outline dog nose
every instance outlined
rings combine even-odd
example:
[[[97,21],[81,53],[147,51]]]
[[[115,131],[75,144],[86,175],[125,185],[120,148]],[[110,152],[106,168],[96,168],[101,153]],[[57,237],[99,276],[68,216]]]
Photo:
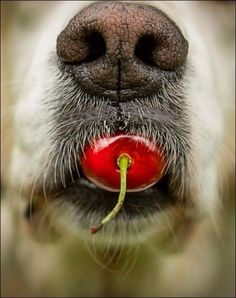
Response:
[[[97,2],[85,8],[73,18],[57,38],[57,53],[60,66],[71,75],[81,89],[92,95],[104,97],[119,101],[147,96],[153,94],[161,86],[161,82],[167,77],[173,76],[184,68],[188,51],[188,43],[175,23],[161,11],[153,7],[143,4],[116,2],[111,1],[107,2]]]

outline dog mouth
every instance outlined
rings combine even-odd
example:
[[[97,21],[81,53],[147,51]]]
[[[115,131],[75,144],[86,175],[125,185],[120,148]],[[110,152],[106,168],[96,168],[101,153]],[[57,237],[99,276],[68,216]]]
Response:
[[[78,231],[88,234],[91,227],[100,223],[113,209],[117,202],[118,193],[105,190],[97,186],[86,178],[80,168],[80,177],[75,178],[73,182],[67,183],[66,188],[56,189],[49,195],[53,208],[53,217],[57,218],[59,222],[63,221],[64,215],[69,214],[69,222],[73,221],[73,226],[78,227]],[[167,172],[159,181],[152,186],[144,190],[135,192],[127,192],[125,198],[122,208],[114,218],[108,224],[104,226],[102,233],[103,237],[111,231],[118,236],[126,230],[127,236],[132,231],[141,235],[149,230],[152,219],[158,215],[174,207],[181,208],[186,207],[186,201],[184,197],[180,198],[170,186],[170,176]],[[37,207],[34,209],[28,205],[27,218],[32,217],[32,211],[37,213]],[[67,214],[66,210],[70,212]]]
[[[88,237],[91,232],[91,228],[99,225],[102,221],[113,209],[117,202],[118,193],[105,190],[97,186],[86,178],[80,168],[80,176],[72,182],[63,187],[56,189],[47,196],[48,202],[42,206],[42,196],[38,207],[37,202],[28,205],[25,213],[25,217],[31,224],[35,236],[39,239],[56,239],[60,238],[65,232],[77,237],[79,236],[86,240],[92,240],[94,236]],[[158,233],[168,236],[174,230],[179,228],[178,220],[181,216],[184,224],[185,211],[189,203],[186,196],[181,197],[177,194],[177,190],[171,184],[171,177],[169,173],[165,173],[161,179],[154,185],[144,190],[135,192],[127,192],[121,209],[112,220],[103,227],[102,231],[95,236],[95,240],[103,245],[110,241],[112,236],[112,243],[119,245],[124,242],[124,234],[125,236],[125,242],[132,244],[146,239],[152,235]]]
[[[147,217],[157,212],[162,210],[170,205],[177,203],[177,198],[172,193],[169,188],[168,181],[168,175],[166,175],[153,186],[145,190],[134,192],[127,192],[125,200],[121,210],[116,216],[116,220],[123,219],[125,218],[130,220],[134,218]],[[104,190],[98,187],[87,179],[83,174],[77,182],[72,185],[65,191],[68,198],[71,203],[82,212],[86,214],[96,213],[101,218],[107,215],[114,207],[117,201],[118,193]],[[63,191],[62,193],[59,195],[63,195]]]
[[[92,224],[99,224],[106,215],[111,212],[116,204],[118,197],[118,192],[110,191],[97,186],[87,178],[81,166],[81,162],[79,162],[76,169],[72,164],[70,171],[67,167],[67,173],[64,178],[64,185],[57,184],[52,188],[44,189],[53,204],[57,203],[61,206],[70,206],[73,210],[73,218],[77,222],[77,226],[84,231],[88,231]],[[187,201],[185,194],[179,195],[179,188],[182,183],[180,178],[177,173],[171,173],[171,166],[161,177],[156,183],[145,189],[139,190],[132,192],[127,192],[125,196],[125,200],[121,209],[112,221],[103,229],[108,230],[115,228],[117,235],[119,235],[119,227],[125,223],[127,226],[139,223],[145,220],[145,222],[151,218],[173,206],[181,207],[185,206]],[[31,215],[28,209],[28,216],[33,216]],[[143,229],[139,227],[140,232]]]

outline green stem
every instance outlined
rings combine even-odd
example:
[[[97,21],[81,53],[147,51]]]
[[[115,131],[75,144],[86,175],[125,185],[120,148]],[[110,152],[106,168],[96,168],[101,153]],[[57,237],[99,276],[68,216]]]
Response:
[[[121,154],[118,159],[117,162],[120,169],[120,191],[117,203],[111,212],[103,219],[99,225],[91,227],[89,231],[93,234],[97,232],[99,230],[106,224],[111,221],[111,219],[115,217],[116,215],[120,210],[122,208],[125,197],[126,191],[127,170],[130,165],[131,161],[131,158],[126,154]]]

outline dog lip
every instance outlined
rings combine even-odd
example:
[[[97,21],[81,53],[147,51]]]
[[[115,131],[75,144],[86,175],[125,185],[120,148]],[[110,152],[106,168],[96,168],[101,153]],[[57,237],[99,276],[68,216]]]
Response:
[[[85,178],[83,174],[65,187],[56,188],[49,193],[47,190],[47,197],[52,202],[59,202],[59,204],[64,203],[71,205],[81,222],[87,222],[89,217],[96,214],[97,217],[101,219],[111,211],[117,203],[118,193],[114,192],[111,192],[101,189]],[[137,192],[127,192],[125,201],[122,208],[115,218],[116,221],[122,220],[122,222],[130,222],[135,219],[150,218],[151,216],[168,209],[176,205],[179,206],[186,206],[186,201],[184,200],[180,202],[171,189],[169,189],[169,178],[167,172],[156,184],[147,189]],[[41,207],[37,205],[37,200],[33,203],[30,203],[25,213],[25,219],[31,219],[35,212],[45,204],[41,202]],[[38,197],[42,199],[43,194],[41,191]],[[36,202],[36,209],[34,204]]]
[[[92,212],[104,215],[113,209],[117,201],[118,193],[114,192],[110,192],[99,188],[92,183],[83,176],[82,175],[79,179],[62,191],[58,198],[65,197],[78,211],[86,216]],[[167,181],[168,179],[165,175],[161,180],[151,187],[145,190],[138,192],[130,192],[126,193],[126,198],[123,207],[118,216],[124,216],[128,219],[136,217],[147,217],[154,213],[158,212],[175,203],[176,201],[175,197],[170,193],[167,186],[168,182]]]

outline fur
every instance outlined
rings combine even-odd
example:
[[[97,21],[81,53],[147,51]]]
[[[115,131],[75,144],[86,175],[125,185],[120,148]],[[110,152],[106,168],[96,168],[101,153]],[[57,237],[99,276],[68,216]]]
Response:
[[[161,86],[154,96],[134,99],[120,104],[118,110],[109,100],[85,93],[75,82],[70,72],[61,63],[56,54],[56,38],[75,14],[88,5],[90,1],[59,1],[47,16],[35,37],[33,57],[24,61],[28,66],[25,81],[20,91],[14,112],[16,140],[13,145],[9,188],[12,195],[11,209],[17,213],[17,219],[12,219],[16,237],[16,249],[12,254],[16,260],[13,268],[23,268],[22,283],[26,285],[20,290],[24,296],[139,296],[174,296],[215,295],[216,291],[212,290],[221,267],[217,260],[222,252],[218,249],[221,214],[224,203],[223,198],[227,196],[224,181],[229,182],[233,161],[233,149],[226,142],[227,136],[232,134],[232,126],[228,121],[233,115],[233,88],[234,84],[232,63],[233,57],[233,35],[225,38],[225,16],[229,13],[222,3],[191,1],[141,1],[146,4],[159,8],[173,20],[181,30],[190,45],[186,64],[178,72],[161,81]],[[101,199],[91,187],[85,194],[85,203],[78,188],[86,189],[86,183],[82,176],[78,158],[83,152],[85,144],[102,135],[110,135],[121,127],[127,134],[137,134],[157,142],[168,159],[166,171],[171,195],[175,200],[159,206],[150,194],[149,209],[142,200],[137,201],[145,207],[133,209],[138,214],[131,219],[124,211],[99,234],[91,237],[87,232],[89,225],[102,219],[107,210],[102,207]],[[44,238],[57,240],[56,244],[41,245]],[[218,19],[212,14],[214,9],[220,12],[222,24],[218,26]],[[232,291],[232,283],[227,283],[225,295]],[[23,219],[22,214],[26,209],[28,220]],[[129,193],[126,201],[136,199]],[[41,241],[35,241],[31,235],[39,237]],[[228,161],[221,171],[226,155]],[[7,247],[14,243],[11,238]]]

